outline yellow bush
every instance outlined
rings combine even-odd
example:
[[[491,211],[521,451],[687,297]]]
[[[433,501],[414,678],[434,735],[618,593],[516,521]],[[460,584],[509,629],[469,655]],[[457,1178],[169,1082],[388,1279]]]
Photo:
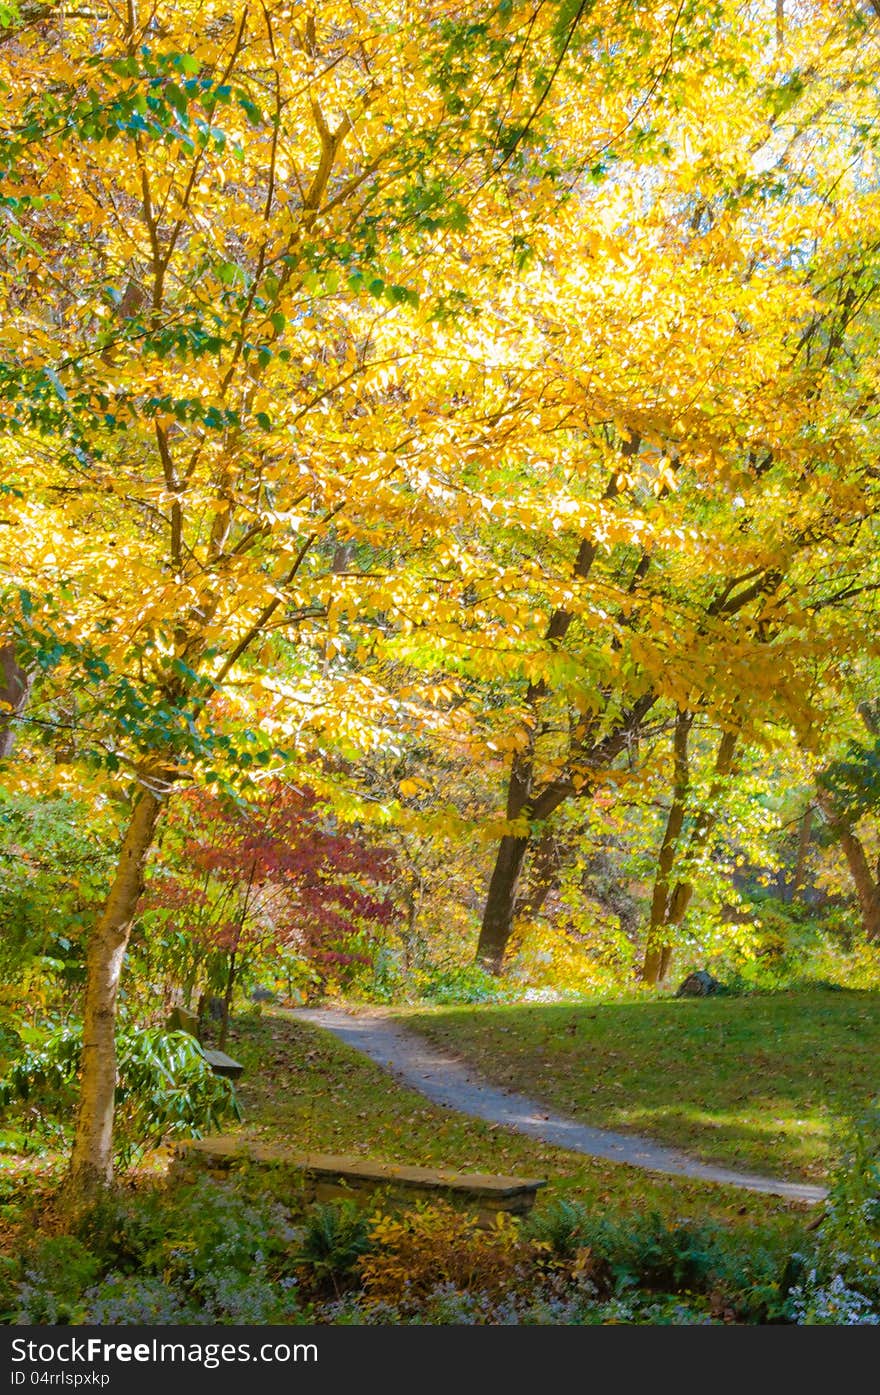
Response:
[[[539,919],[520,918],[512,938],[508,971],[509,976],[532,988],[581,994],[612,991],[632,987],[632,946],[617,925],[607,916],[603,919],[592,904],[580,918],[577,932],[573,934],[570,926],[554,925]]]
[[[447,1203],[423,1204],[402,1216],[381,1216],[371,1225],[370,1236],[373,1249],[361,1262],[360,1275],[367,1300],[404,1306],[421,1301],[439,1286],[452,1284],[458,1289],[499,1296],[509,1290],[521,1265],[532,1255],[533,1246],[521,1240],[518,1220],[506,1214],[498,1214],[489,1228],[481,1229],[475,1218],[455,1209]]]

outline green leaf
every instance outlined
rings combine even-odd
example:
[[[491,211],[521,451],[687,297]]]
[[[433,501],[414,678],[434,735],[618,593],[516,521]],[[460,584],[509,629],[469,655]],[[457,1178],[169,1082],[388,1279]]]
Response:
[[[418,293],[405,286],[396,284],[385,287],[385,299],[392,305],[410,304],[414,306],[418,305]]]
[[[168,83],[164,90],[165,97],[169,104],[173,107],[181,114],[185,114],[187,107],[187,97],[180,87],[173,83]]]

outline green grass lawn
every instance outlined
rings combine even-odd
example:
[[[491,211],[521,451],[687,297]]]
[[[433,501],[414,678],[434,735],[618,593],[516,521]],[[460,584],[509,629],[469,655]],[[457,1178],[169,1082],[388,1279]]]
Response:
[[[880,1091],[880,995],[868,992],[811,990],[761,996],[566,1005],[515,1005],[444,1008],[398,1014],[401,1023],[466,1059],[492,1082],[521,1090],[586,1123],[644,1134],[685,1149],[706,1160],[790,1179],[823,1180],[833,1153],[835,1125],[865,1107]]]
[[[238,1088],[244,1112],[241,1128],[247,1135],[305,1150],[351,1153],[401,1163],[548,1178],[548,1187],[539,1194],[538,1206],[564,1194],[606,1211],[657,1211],[668,1218],[710,1218],[754,1229],[776,1247],[795,1245],[812,1208],[728,1187],[660,1176],[618,1164],[595,1161],[442,1109],[400,1085],[376,1065],[326,1033],[302,1023],[269,1014],[238,1020],[229,1047],[247,1068]]]

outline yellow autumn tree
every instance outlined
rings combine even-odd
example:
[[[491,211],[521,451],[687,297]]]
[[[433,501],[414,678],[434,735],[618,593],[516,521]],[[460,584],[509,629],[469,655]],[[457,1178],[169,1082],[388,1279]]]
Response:
[[[55,687],[76,693],[79,753],[125,801],[119,862],[88,948],[81,1097],[71,1171],[73,1191],[88,1193],[111,1176],[115,1021],[120,975],[150,847],[166,800],[179,783],[273,762],[309,721],[357,742],[384,707],[380,670],[352,676],[350,645],[392,644],[431,618],[471,643],[471,616],[457,620],[474,569],[495,575],[481,538],[459,550],[475,511],[491,526],[498,502],[473,491],[474,466],[505,470],[521,426],[528,461],[532,423],[501,358],[479,328],[483,307],[497,296],[492,325],[506,321],[506,288],[531,258],[530,229],[574,193],[586,166],[601,179],[604,160],[661,91],[680,91],[692,55],[674,7],[564,6],[277,4],[128,3],[73,12],[55,3],[8,8],[0,38],[0,81],[6,94],[0,162],[6,260],[0,276],[7,329],[2,367],[4,644],[23,674],[51,674]],[[693,8],[694,61],[702,72],[714,8]],[[537,344],[523,346],[530,381]]]
[[[509,378],[519,373],[520,411],[532,430],[529,474],[500,473],[490,485],[499,525],[507,528],[508,566],[495,580],[505,605],[483,596],[481,618],[489,672],[519,677],[495,748],[508,753],[506,822],[489,888],[478,949],[479,960],[497,970],[510,937],[523,863],[537,834],[565,799],[591,796],[636,751],[647,726],[708,711],[730,739],[776,723],[810,740],[825,700],[815,682],[815,657],[842,658],[870,640],[874,615],[840,579],[875,556],[877,489],[868,428],[876,392],[877,247],[873,234],[877,208],[876,95],[868,77],[877,57],[877,27],[861,9],[801,8],[780,42],[772,13],[757,6],[735,36],[740,65],[721,66],[713,82],[681,92],[648,172],[632,158],[597,188],[541,221],[532,269],[508,293],[519,301],[511,337],[488,330]],[[523,450],[523,433],[511,440],[511,456]]]

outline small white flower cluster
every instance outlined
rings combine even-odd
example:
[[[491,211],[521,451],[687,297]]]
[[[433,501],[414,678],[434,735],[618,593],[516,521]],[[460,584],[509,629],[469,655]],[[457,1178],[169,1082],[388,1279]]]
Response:
[[[865,1295],[848,1286],[840,1274],[835,1275],[830,1281],[819,1282],[816,1269],[808,1271],[803,1283],[792,1289],[790,1295],[790,1313],[798,1325],[880,1325],[880,1314]]]

